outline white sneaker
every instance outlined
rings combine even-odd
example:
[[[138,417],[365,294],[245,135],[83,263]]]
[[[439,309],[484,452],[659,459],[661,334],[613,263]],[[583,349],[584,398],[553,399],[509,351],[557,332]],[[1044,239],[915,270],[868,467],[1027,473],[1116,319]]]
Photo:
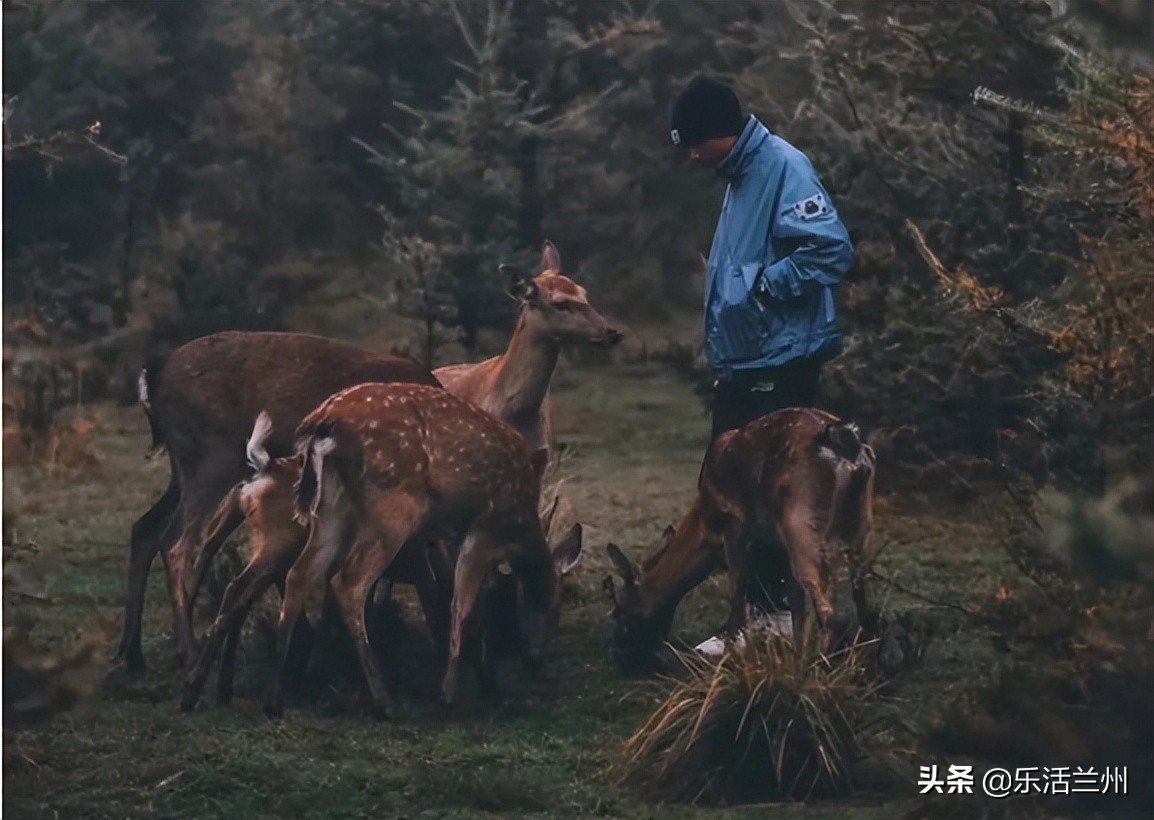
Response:
[[[793,621],[791,612],[775,612],[767,615],[757,621],[758,625],[764,625],[768,632],[782,637],[789,638],[793,638]]]
[[[699,644],[695,647],[695,651],[709,657],[720,657],[725,652],[725,645],[723,640],[719,637],[713,636]]]
[[[761,630],[765,630],[767,633],[787,638],[793,638],[793,625],[791,612],[775,612],[759,617],[748,626]],[[696,651],[708,657],[719,657],[725,653],[725,641],[720,636],[713,636],[694,647]],[[745,634],[746,630],[742,629],[737,635],[733,641],[735,648],[739,649],[744,646]]]

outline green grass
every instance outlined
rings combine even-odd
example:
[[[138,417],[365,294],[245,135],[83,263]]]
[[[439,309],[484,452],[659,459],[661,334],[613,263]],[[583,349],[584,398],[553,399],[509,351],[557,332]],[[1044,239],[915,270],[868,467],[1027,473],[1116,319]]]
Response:
[[[542,679],[517,683],[517,705],[489,715],[466,712],[449,718],[418,704],[396,723],[377,723],[356,712],[292,707],[281,722],[266,721],[259,709],[261,669],[248,669],[255,683],[239,689],[233,708],[202,707],[190,716],[180,713],[175,699],[179,676],[169,663],[170,612],[161,571],[155,569],[149,585],[144,635],[149,670],[143,681],[127,683],[115,668],[91,701],[32,730],[5,734],[4,805],[5,817],[443,817],[483,815],[664,817],[763,816],[764,806],[714,810],[657,806],[639,793],[612,786],[604,773],[655,702],[638,684],[617,678],[608,663],[609,608],[600,586],[610,567],[603,548],[612,539],[636,556],[649,549],[665,525],[677,519],[691,498],[709,423],[687,385],[657,366],[560,372],[555,398],[556,439],[574,453],[566,464],[566,491],[587,529],[586,553],[575,573],[575,589]],[[100,612],[119,615],[129,527],[162,490],[168,474],[165,459],[146,460],[147,426],[137,408],[97,407],[100,463],[72,477],[48,476],[39,468],[4,468],[6,513],[16,513],[16,560],[23,577],[39,585],[36,599],[6,593],[4,614],[34,623],[33,639],[63,647],[92,628]],[[879,502],[875,538],[901,541],[881,554],[880,569],[924,595],[984,606],[1015,574],[995,548],[989,521],[967,519],[966,511],[899,513],[892,501]],[[924,670],[905,692],[912,721],[934,714],[952,690],[989,681],[1000,662],[986,634],[969,627],[964,617],[943,611],[946,634],[933,644]],[[916,806],[916,787],[897,794],[778,808],[787,816],[882,817]],[[709,636],[725,617],[724,578],[714,578],[685,600],[674,631],[689,642]],[[887,603],[892,609],[925,609],[926,603],[894,593]]]

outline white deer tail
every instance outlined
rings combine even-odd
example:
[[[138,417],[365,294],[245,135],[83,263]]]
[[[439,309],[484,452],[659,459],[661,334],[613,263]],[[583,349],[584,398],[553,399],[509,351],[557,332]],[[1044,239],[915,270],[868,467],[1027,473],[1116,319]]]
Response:
[[[271,460],[265,444],[272,431],[272,420],[266,411],[262,410],[255,421],[254,426],[246,445],[246,455],[248,463],[256,474],[261,474],[266,470]]]
[[[337,445],[331,426],[326,429],[322,426],[317,432],[299,441],[297,449],[304,456],[300,476],[294,488],[294,518],[298,523],[307,526],[311,518],[315,517],[326,488],[331,492],[340,491],[334,475],[326,482],[325,477],[325,457],[334,452]]]

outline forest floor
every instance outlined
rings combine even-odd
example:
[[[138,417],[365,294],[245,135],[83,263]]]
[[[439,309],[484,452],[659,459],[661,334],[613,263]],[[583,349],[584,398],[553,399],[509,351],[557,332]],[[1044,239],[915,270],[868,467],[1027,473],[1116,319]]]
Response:
[[[321,709],[296,703],[281,721],[269,722],[259,708],[268,657],[259,634],[248,634],[241,651],[239,693],[230,709],[213,705],[211,688],[197,711],[183,715],[176,706],[179,673],[172,666],[168,599],[159,568],[150,577],[144,628],[148,674],[132,682],[113,664],[90,700],[29,730],[4,732],[4,817],[432,817],[492,815],[658,817],[763,817],[767,805],[716,809],[659,805],[646,796],[614,784],[604,775],[624,740],[652,708],[653,696],[642,684],[619,678],[609,664],[610,606],[601,587],[610,566],[603,547],[612,539],[634,557],[647,553],[666,524],[675,522],[691,499],[709,425],[700,401],[667,367],[651,364],[581,369],[564,363],[555,381],[556,437],[569,453],[563,464],[566,496],[586,528],[585,554],[570,580],[559,636],[540,679],[517,682],[512,706],[487,712],[466,706],[455,716],[415,703],[395,722],[375,722],[354,706]],[[101,615],[119,619],[129,528],[163,490],[169,469],[165,458],[146,459],[148,428],[139,409],[99,405],[86,409],[96,461],[73,471],[4,466],[4,499],[10,563],[38,588],[33,596],[5,591],[5,615],[31,622],[33,639],[63,649],[94,630]],[[914,494],[878,496],[874,538],[885,544],[877,569],[904,589],[878,584],[875,592],[890,612],[924,612],[936,618],[936,633],[923,663],[900,689],[902,717],[915,731],[929,725],[957,696],[991,683],[1006,664],[1029,662],[993,630],[955,607],[981,613],[1029,585],[999,546],[1002,501],[992,496],[961,506]],[[781,816],[845,817],[976,816],[973,796],[954,795],[929,807],[913,781],[877,795],[772,807]],[[724,618],[724,579],[718,576],[694,592],[679,609],[674,633],[692,644],[712,634]],[[944,763],[910,747],[906,763]]]

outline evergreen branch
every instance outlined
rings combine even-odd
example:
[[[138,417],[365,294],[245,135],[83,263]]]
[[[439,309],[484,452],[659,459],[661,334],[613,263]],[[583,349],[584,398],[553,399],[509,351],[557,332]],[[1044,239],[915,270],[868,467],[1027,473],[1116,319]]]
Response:
[[[15,159],[23,153],[29,153],[43,157],[53,162],[60,162],[64,159],[59,150],[72,146],[89,146],[117,164],[123,166],[127,164],[129,158],[106,147],[98,141],[101,131],[101,123],[97,121],[90,125],[82,131],[69,131],[61,130],[47,136],[26,136],[18,140],[4,140],[4,159]]]
[[[462,15],[459,7],[458,0],[450,0],[450,8],[456,23],[459,31],[468,47],[478,61],[482,59],[483,51],[477,44],[474,37]]]

